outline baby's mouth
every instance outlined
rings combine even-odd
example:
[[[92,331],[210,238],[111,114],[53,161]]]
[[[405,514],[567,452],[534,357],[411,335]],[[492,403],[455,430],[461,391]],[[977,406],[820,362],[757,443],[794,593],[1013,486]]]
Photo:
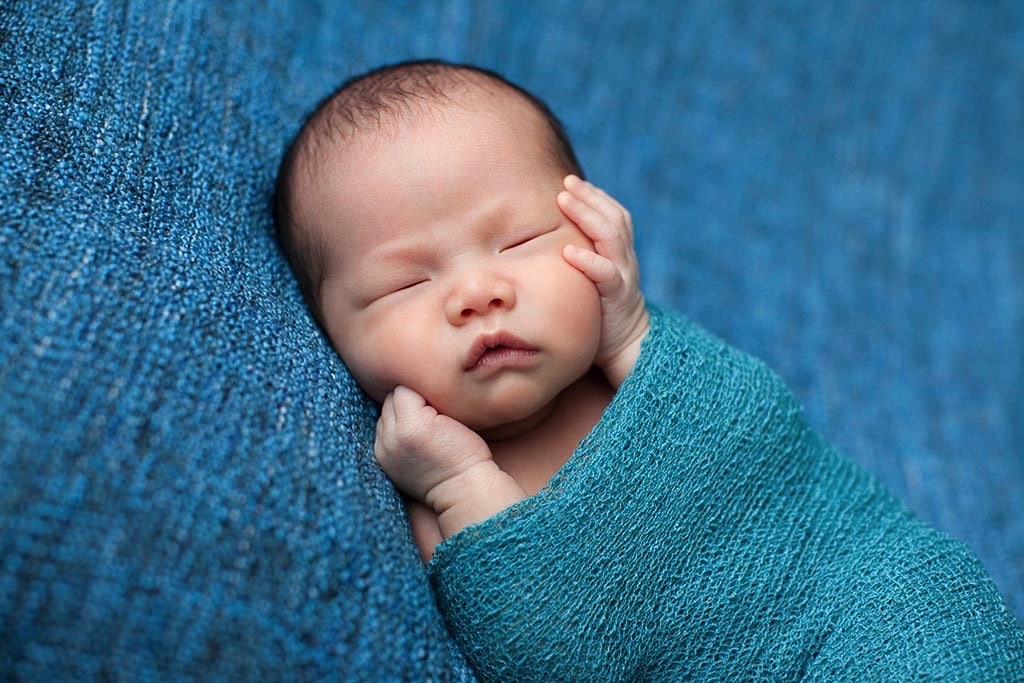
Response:
[[[536,355],[539,351],[526,342],[506,332],[498,332],[493,334],[481,335],[475,340],[465,360],[464,368],[467,372],[497,364],[515,364],[521,361],[526,361]]]

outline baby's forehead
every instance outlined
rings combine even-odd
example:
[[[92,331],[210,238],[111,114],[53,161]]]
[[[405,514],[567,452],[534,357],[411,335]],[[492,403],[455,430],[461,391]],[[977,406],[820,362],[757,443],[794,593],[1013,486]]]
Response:
[[[381,155],[401,160],[405,135],[413,135],[445,145],[447,140],[479,134],[479,127],[472,124],[484,122],[496,128],[510,128],[522,132],[524,149],[532,142],[536,145],[536,158],[538,166],[550,165],[552,161],[546,151],[553,133],[542,116],[519,98],[492,92],[481,92],[474,106],[466,102],[442,103],[400,116],[383,117],[373,126],[352,127],[341,136],[328,128],[313,135],[300,159],[300,169],[295,178],[295,187],[298,193],[324,177],[350,171]],[[336,191],[343,192],[349,189],[343,183],[335,186]],[[460,112],[458,116],[445,115],[456,109]]]
[[[539,174],[559,165],[549,151],[548,125],[542,115],[520,98],[479,88],[472,96],[450,101],[428,103],[406,112],[376,121],[374,126],[352,126],[342,135],[327,128],[308,148],[295,179],[298,203],[309,220],[302,222],[314,240],[326,239],[351,245],[355,251],[365,253],[375,235],[353,234],[351,218],[356,204],[362,212],[368,205],[362,200],[368,194],[376,194],[382,189],[374,179],[380,174],[389,175],[398,167],[417,164],[422,158],[407,154],[412,146],[421,155],[423,147],[438,149],[438,154],[464,148],[458,142],[501,131],[515,130],[524,142],[521,148],[537,166]],[[377,214],[358,216],[375,225],[386,207],[382,207]],[[466,164],[474,162],[469,151],[465,157]]]

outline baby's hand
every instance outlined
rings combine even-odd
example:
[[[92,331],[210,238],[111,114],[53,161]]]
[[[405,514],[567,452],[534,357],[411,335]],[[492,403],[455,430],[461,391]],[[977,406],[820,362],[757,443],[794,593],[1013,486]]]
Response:
[[[595,362],[604,372],[612,386],[617,388],[633,368],[639,354],[640,344],[649,327],[649,317],[639,285],[638,265],[633,245],[633,228],[629,212],[610,196],[592,184],[571,174],[564,179],[565,191],[558,194],[559,208],[596,245],[593,251],[567,244],[563,251],[564,258],[594,282],[601,297],[602,317],[601,339]]]
[[[520,487],[494,463],[489,447],[479,435],[454,419],[438,413],[420,394],[406,387],[400,386],[386,396],[376,428],[374,451],[378,463],[398,489],[431,507],[438,516],[439,529],[445,538],[471,523],[482,520],[525,496]]]

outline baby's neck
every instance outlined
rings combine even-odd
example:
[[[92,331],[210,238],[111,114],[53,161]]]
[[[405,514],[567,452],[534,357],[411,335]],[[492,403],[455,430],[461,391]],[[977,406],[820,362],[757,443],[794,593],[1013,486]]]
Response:
[[[593,369],[560,393],[532,423],[516,423],[519,427],[497,437],[490,432],[484,436],[490,446],[495,462],[521,485],[528,495],[532,495],[545,485],[550,479],[568,460],[579,443],[600,419],[614,392],[600,371]]]

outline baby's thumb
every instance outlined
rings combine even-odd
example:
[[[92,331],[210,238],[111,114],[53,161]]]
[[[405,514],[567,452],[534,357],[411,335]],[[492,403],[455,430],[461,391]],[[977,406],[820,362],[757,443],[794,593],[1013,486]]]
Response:
[[[399,417],[406,415],[423,407],[426,403],[425,399],[413,389],[401,385],[397,385],[393,393],[393,402],[396,414]]]

